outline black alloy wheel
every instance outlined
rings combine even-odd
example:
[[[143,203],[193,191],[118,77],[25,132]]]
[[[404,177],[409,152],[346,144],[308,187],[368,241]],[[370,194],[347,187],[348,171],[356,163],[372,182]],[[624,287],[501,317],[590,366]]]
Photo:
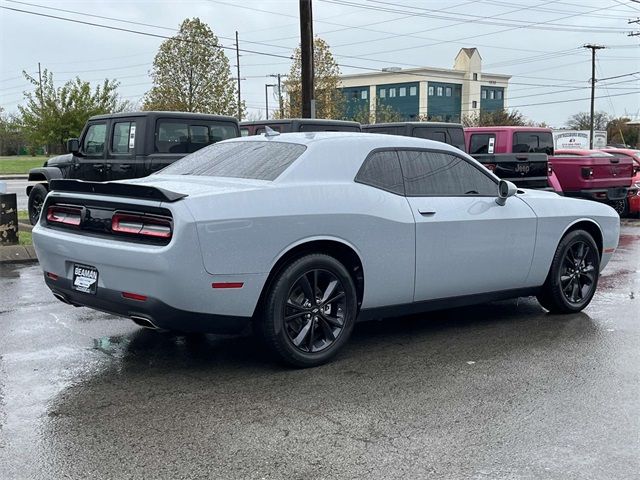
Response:
[[[45,199],[48,193],[47,188],[42,184],[35,184],[30,192],[28,200],[28,210],[29,218],[31,225],[35,225],[38,221],[44,204]]]
[[[628,200],[625,198],[620,200],[614,201],[610,204],[613,209],[617,212],[620,217],[625,217],[628,213]]]
[[[280,360],[297,367],[313,367],[326,362],[336,354],[348,340],[354,325],[357,313],[357,296],[354,282],[348,270],[335,258],[325,254],[313,253],[293,260],[279,271],[271,282],[259,315],[256,319],[258,330],[267,346]]]
[[[580,311],[589,304],[596,290],[600,271],[600,253],[592,236],[584,230],[574,230],[565,235],[557,247],[548,276],[537,297],[542,306],[552,313],[572,313]]]
[[[583,241],[575,241],[566,251],[560,271],[560,283],[564,297],[572,304],[580,304],[588,297],[596,282],[597,274],[594,265],[597,261],[597,252],[593,251],[592,247]]]
[[[304,273],[298,278],[290,289],[287,301],[284,305],[284,327],[288,338],[295,347],[301,351],[310,353],[319,352],[331,346],[344,330],[346,306],[345,288],[339,278],[328,270],[314,269]]]

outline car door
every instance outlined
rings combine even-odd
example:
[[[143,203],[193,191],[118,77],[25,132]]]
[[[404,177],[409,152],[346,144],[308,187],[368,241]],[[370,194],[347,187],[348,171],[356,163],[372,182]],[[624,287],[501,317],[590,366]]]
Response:
[[[89,123],[82,139],[80,151],[82,155],[78,157],[78,161],[71,172],[70,177],[89,181],[107,181],[106,156],[107,121]]]
[[[414,302],[521,288],[525,286],[533,255],[536,235],[536,218],[530,207],[517,196],[509,198],[504,206],[496,204],[497,182],[473,161],[455,153],[444,151],[409,149],[398,151],[404,179],[406,195],[416,221],[416,257]]]
[[[132,178],[139,176],[136,166],[136,139],[137,125],[134,118],[124,119],[119,118],[112,124],[107,162],[109,174],[109,180],[116,180]]]

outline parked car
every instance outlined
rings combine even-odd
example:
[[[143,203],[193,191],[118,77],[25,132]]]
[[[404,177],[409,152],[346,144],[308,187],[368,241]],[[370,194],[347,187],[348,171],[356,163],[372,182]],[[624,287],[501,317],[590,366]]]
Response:
[[[491,127],[469,127],[464,129],[466,151],[501,178],[511,181],[520,187],[550,190],[561,193],[562,189],[553,171],[549,166],[548,157],[553,155],[553,137],[551,129],[533,127],[493,126]]]
[[[79,139],[70,139],[66,145],[69,153],[48,159],[42,167],[30,170],[28,179],[39,183],[27,187],[29,217],[32,224],[37,222],[51,180],[65,178],[92,181],[107,181],[141,177],[151,174],[194,151],[218,141],[239,136],[238,121],[232,117],[190,113],[149,111],[145,112],[128,112],[90,117]]]
[[[326,119],[317,119],[296,118],[292,119],[280,119],[240,122],[241,136],[250,136],[264,134],[267,126],[273,130],[280,133],[301,132],[333,131],[356,132],[361,132],[361,126],[358,122]]]
[[[608,153],[596,150],[569,149],[571,150],[557,150],[550,160],[553,169],[561,184],[565,195],[578,197],[608,203],[621,215],[627,210],[627,197],[632,181],[634,167],[632,159],[612,155]]]
[[[616,156],[631,158],[634,163],[634,176],[627,197],[627,207],[626,211],[623,211],[622,215],[640,216],[640,150],[638,150],[627,148],[612,148],[608,147],[600,150]]]
[[[390,134],[428,139],[442,142],[456,147],[465,152],[464,133],[462,124],[455,123],[435,122],[394,122],[392,123],[385,123],[362,125],[362,131],[369,133]]]
[[[618,245],[619,217],[610,206],[535,190],[518,190],[512,183],[501,180],[459,149],[437,142],[400,136],[357,133],[291,133],[230,139],[199,150],[152,176],[128,181],[100,183],[56,179],[46,200],[43,214],[33,230],[33,241],[47,285],[60,301],[122,315],[145,327],[185,331],[238,332],[252,321],[271,350],[287,363],[305,367],[325,363],[344,346],[356,321],[535,294],[542,305],[552,313],[575,313],[588,305],[595,293],[599,275]]]

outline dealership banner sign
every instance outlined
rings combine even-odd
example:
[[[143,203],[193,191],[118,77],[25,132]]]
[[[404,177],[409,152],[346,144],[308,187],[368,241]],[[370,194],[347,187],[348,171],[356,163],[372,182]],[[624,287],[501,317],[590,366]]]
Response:
[[[553,131],[554,145],[554,149],[589,149],[590,130],[557,130]],[[607,131],[594,131],[593,149],[605,148],[607,144]]]

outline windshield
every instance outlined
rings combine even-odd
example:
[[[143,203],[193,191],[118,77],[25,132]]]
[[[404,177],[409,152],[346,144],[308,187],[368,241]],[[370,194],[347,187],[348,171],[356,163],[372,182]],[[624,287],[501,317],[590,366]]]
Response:
[[[234,142],[215,144],[200,150],[177,161],[158,173],[162,175],[191,175],[240,178],[273,181],[307,149],[304,145],[269,141],[234,141]]]

